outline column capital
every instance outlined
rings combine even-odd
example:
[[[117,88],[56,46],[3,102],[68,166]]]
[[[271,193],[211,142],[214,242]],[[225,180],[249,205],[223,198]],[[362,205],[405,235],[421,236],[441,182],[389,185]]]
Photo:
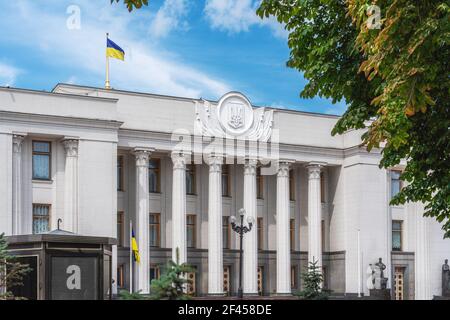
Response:
[[[320,175],[322,168],[326,166],[326,163],[324,162],[311,162],[307,164],[306,167],[308,170],[309,175],[309,179],[320,179]]]
[[[190,155],[192,154],[187,152],[181,151],[174,151],[171,153],[171,157],[173,164],[173,169],[186,169],[186,164],[188,160],[188,157],[192,156]]]
[[[63,144],[66,154],[67,157],[76,157],[78,156],[79,140],[76,138],[66,138],[61,141],[62,145]]]
[[[222,164],[223,164],[224,156],[221,154],[209,154],[207,158],[207,164],[208,164],[210,168],[210,172],[221,172]]]
[[[277,176],[280,177],[289,177],[289,173],[291,166],[295,161],[294,160],[286,159],[279,159],[277,165]]]
[[[256,169],[258,161],[257,159],[253,158],[247,158],[245,159],[244,168],[244,175],[256,175]]]
[[[24,135],[14,134],[13,137],[12,142],[13,140],[13,152],[16,153],[20,153],[22,148],[23,142],[25,138],[25,136]]]
[[[142,148],[138,147],[133,149],[132,153],[135,157],[136,161],[136,166],[139,167],[147,167],[148,165],[148,161],[151,155],[155,150],[156,149],[150,148]]]

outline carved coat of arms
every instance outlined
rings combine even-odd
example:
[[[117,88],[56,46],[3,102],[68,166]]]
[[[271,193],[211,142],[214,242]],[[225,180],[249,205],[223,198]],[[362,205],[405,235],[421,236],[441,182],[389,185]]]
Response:
[[[234,103],[229,103],[228,108],[228,125],[234,129],[238,129],[245,126],[245,118],[244,111],[245,113],[244,107],[242,104]]]

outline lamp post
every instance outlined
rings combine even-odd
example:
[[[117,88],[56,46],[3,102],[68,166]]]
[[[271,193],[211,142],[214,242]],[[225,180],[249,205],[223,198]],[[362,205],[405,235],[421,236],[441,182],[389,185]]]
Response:
[[[252,228],[254,222],[254,218],[250,215],[247,219],[248,227],[244,225],[244,221],[245,211],[244,209],[240,209],[238,213],[239,213],[240,219],[240,225],[236,225],[236,217],[232,216],[231,219],[231,224],[232,230],[239,234],[240,240],[240,262],[239,281],[238,298],[241,299],[243,298],[242,280],[243,266],[243,238],[244,234],[249,232],[253,229]]]

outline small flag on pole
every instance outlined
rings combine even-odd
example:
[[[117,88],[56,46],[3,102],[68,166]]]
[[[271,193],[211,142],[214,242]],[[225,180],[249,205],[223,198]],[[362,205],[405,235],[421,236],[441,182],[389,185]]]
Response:
[[[125,51],[115,43],[111,40],[109,39],[109,35],[107,32],[106,37],[107,41],[106,56],[106,75],[105,88],[107,89],[111,89],[109,75],[109,58],[113,58],[118,59],[124,61],[125,59]]]
[[[140,257],[137,242],[135,236],[134,231],[132,231],[131,245],[134,259],[138,264],[140,261]]]
[[[118,45],[108,38],[107,39],[107,46],[106,53],[107,57],[115,58],[120,60],[124,61],[125,57],[125,51],[121,48]]]

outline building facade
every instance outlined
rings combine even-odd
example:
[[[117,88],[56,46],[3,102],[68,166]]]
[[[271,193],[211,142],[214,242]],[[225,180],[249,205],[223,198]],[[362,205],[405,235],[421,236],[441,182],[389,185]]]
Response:
[[[324,286],[337,294],[369,294],[367,268],[382,258],[392,295],[395,299],[428,299],[441,294],[441,265],[450,254],[450,240],[444,240],[441,226],[432,219],[422,217],[423,205],[389,206],[389,200],[403,186],[399,176],[403,166],[387,170],[378,168],[380,149],[368,153],[361,145],[361,131],[352,131],[333,137],[330,133],[337,120],[337,116],[255,107],[240,93],[231,92],[216,102],[204,100],[59,84],[51,93],[0,87],[0,231],[10,235],[45,233],[56,228],[59,218],[62,229],[82,235],[118,238],[118,245],[113,247],[113,291],[130,287],[130,280],[135,291],[149,292],[151,279],[158,278],[170,258],[191,264],[196,270],[187,277],[192,281],[187,290],[194,295],[235,295],[239,285],[239,237],[231,228],[230,220],[242,207],[245,211],[245,224],[252,223],[252,230],[244,236],[243,289],[246,295],[288,295],[302,286],[300,276],[310,261],[316,261],[324,273]],[[134,277],[130,277],[130,228],[135,232],[141,259],[140,263],[131,263]]]

